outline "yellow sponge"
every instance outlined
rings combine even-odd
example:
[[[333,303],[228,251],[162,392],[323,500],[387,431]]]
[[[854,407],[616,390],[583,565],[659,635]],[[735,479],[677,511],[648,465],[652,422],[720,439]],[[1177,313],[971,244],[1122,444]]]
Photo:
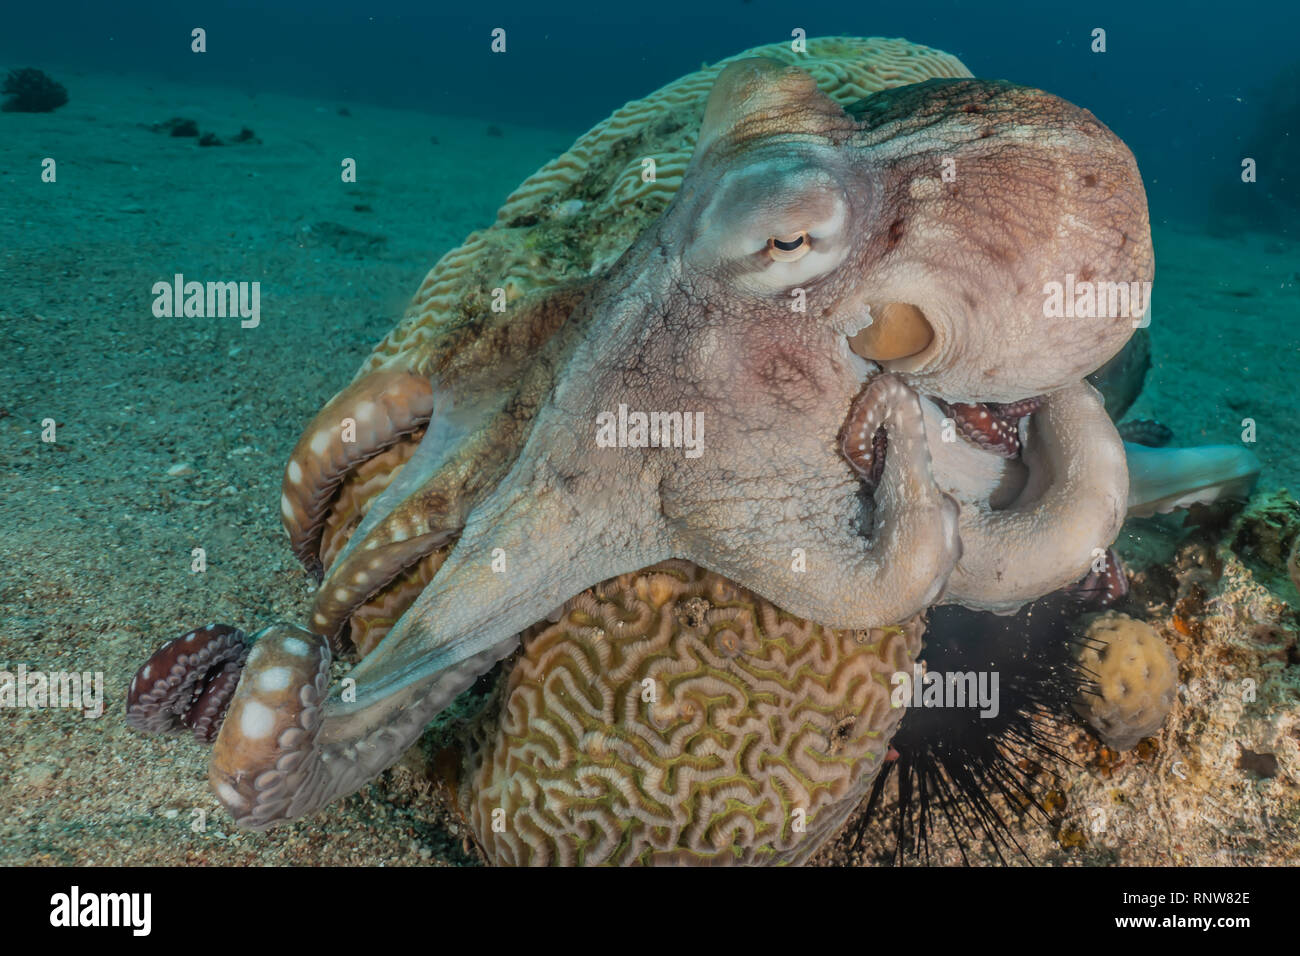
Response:
[[[1092,725],[1106,744],[1117,750],[1128,750],[1143,738],[1158,732],[1172,706],[1177,683],[1177,661],[1167,644],[1149,624],[1112,611],[1094,620],[1087,631],[1087,644],[1078,656],[1079,662],[1096,682],[1091,692],[1082,693],[1074,704],[1076,711]]]

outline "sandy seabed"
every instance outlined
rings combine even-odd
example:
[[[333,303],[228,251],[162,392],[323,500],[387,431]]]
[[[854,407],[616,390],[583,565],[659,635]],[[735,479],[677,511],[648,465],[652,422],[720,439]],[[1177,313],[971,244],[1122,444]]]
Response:
[[[473,861],[420,760],[408,759],[360,793],[294,825],[258,835],[236,829],[206,787],[207,752],[187,737],[148,738],[128,730],[121,719],[126,689],[136,669],[161,641],[212,620],[252,629],[274,619],[301,620],[310,601],[310,584],[289,551],[278,517],[281,469],[302,428],[395,322],[432,262],[476,228],[486,227],[510,190],[582,131],[555,132],[466,119],[288,98],[102,76],[69,76],[70,104],[53,114],[0,114],[0,599],[0,666],[103,673],[104,714],[92,720],[71,709],[6,709],[0,744],[0,864],[461,864]],[[1299,248],[1283,239],[1255,234],[1225,241],[1157,226],[1152,372],[1134,415],[1163,420],[1180,444],[1235,443],[1244,418],[1255,419],[1264,488],[1298,487],[1300,424],[1295,415],[1300,339],[1296,324]],[[1037,860],[1046,863],[1295,862],[1299,719],[1284,697],[1254,725],[1226,715],[1206,732],[1195,785],[1171,775],[1172,759],[1133,760],[1103,774],[1083,765],[1066,784],[1085,831],[1087,801],[1163,809],[1135,816],[1129,837],[1121,824],[1072,846],[1072,823],[1022,836]],[[261,325],[244,330],[238,318],[155,318],[151,289],[178,272],[190,280],[261,282]],[[1274,613],[1249,573],[1230,582],[1186,668],[1212,667],[1217,641],[1234,642],[1237,615]],[[261,142],[206,148],[149,128],[178,115],[225,139],[249,127]],[[1231,737],[1276,749],[1282,772],[1264,780],[1232,768]],[[1171,740],[1215,704],[1188,699],[1165,729]],[[867,860],[840,841],[820,854],[821,863]],[[1240,811],[1219,821],[1199,801],[1213,793]],[[342,158],[356,159],[358,182],[340,181]],[[57,182],[40,181],[45,156],[57,161]],[[191,572],[193,548],[206,551],[205,572]],[[56,442],[41,441],[46,419],[56,422]]]

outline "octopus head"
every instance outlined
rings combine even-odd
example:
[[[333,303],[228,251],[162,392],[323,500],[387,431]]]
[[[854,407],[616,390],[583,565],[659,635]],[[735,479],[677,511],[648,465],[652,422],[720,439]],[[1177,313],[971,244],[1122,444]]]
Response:
[[[821,92],[806,72],[759,58],[732,64],[720,75],[708,104],[695,153],[679,193],[658,228],[657,247],[672,268],[675,287],[698,306],[744,312],[747,334],[774,323],[788,344],[809,334],[799,326],[821,324],[851,339],[854,352],[893,373],[915,389],[951,402],[1012,402],[1074,384],[1116,355],[1144,318],[1153,272],[1145,194],[1133,157],[1123,143],[1091,114],[1046,93],[1006,83],[972,80],[937,80],[880,92],[845,109]]]

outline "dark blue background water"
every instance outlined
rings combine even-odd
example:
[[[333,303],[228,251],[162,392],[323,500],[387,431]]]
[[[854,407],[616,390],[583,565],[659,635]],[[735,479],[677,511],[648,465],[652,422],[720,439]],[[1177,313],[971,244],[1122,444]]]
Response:
[[[1094,2],[1064,5],[1034,0],[874,3],[852,0],[658,0],[642,3],[532,3],[519,0],[356,3],[348,0],[239,0],[221,3],[83,1],[6,4],[0,33],[0,64],[150,73],[170,79],[300,93],[327,101],[370,102],[543,126],[578,134],[623,103],[710,62],[759,44],[788,40],[794,26],[818,35],[900,36],[954,53],[977,75],[1004,78],[1049,90],[1090,109],[1130,144],[1146,177],[1153,219],[1203,223],[1207,204],[1217,185],[1237,182],[1250,129],[1257,129],[1262,102],[1284,66],[1297,60],[1300,3]],[[200,57],[189,52],[189,30],[206,27],[209,51]],[[490,54],[490,31],[499,25],[508,31],[508,54]],[[1090,51],[1092,28],[1107,29],[1107,53]]]

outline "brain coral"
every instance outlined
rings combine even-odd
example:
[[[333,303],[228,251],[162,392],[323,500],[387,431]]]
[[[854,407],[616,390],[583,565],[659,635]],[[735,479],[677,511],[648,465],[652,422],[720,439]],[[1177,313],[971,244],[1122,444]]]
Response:
[[[718,575],[682,561],[671,561],[613,579],[570,600],[555,623],[534,626],[498,684],[497,695],[469,732],[458,792],[459,805],[485,857],[504,865],[668,863],[801,863],[841,826],[876,776],[903,710],[891,707],[891,674],[911,670],[924,626],[919,616],[900,627],[838,632],[795,618]]]
[[[1098,732],[1105,743],[1117,750],[1125,750],[1159,730],[1172,706],[1177,683],[1177,659],[1161,637],[1149,624],[1112,611],[1094,620],[1088,629],[1086,643],[1079,655],[1079,662],[1095,681],[1094,693],[1082,693],[1075,703],[1075,708]]]
[[[661,213],[677,189],[693,151],[707,97],[719,72],[734,60],[760,55],[796,65],[808,72],[831,98],[846,105],[880,90],[939,77],[970,77],[970,72],[952,55],[900,39],[830,37],[807,39],[806,52],[795,53],[788,42],[754,48],[682,77],[644,98],[629,103],[587,132],[569,149],[529,177],[507,198],[491,228],[475,233],[439,260],[424,279],[401,321],[377,347],[358,373],[362,374],[401,358],[424,373],[437,372],[438,362],[471,338],[476,317],[490,313],[492,288],[501,288],[510,302],[559,283],[598,272],[621,256],[647,224]]]

